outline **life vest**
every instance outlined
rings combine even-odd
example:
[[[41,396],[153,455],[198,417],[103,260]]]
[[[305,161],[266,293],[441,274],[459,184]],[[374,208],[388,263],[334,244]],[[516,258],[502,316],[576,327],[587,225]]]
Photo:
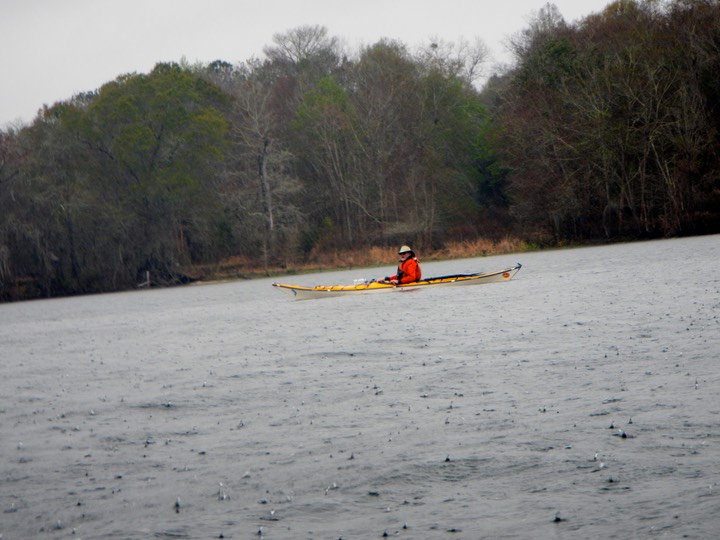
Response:
[[[400,284],[411,283],[416,282],[421,280],[421,271],[417,257],[409,257],[398,266],[397,275],[392,277],[391,279],[397,279]]]

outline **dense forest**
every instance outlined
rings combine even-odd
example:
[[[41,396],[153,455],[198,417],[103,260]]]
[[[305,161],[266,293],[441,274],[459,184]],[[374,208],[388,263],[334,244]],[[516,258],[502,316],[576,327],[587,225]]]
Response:
[[[327,252],[411,243],[422,251],[462,239],[516,237],[538,245],[622,240],[720,232],[720,0],[620,0],[570,25],[552,4],[547,4],[524,30],[510,40],[515,62],[478,85],[488,65],[483,42],[433,43],[413,52],[404,44],[386,39],[350,52],[322,26],[304,26],[276,35],[262,58],[234,64],[219,60],[206,65],[159,64],[148,74],[124,74],[100,88],[41,109],[31,124],[0,130],[0,300],[121,290],[138,286],[149,271],[157,284],[187,280],[189,267],[232,259],[266,269],[289,266]]]

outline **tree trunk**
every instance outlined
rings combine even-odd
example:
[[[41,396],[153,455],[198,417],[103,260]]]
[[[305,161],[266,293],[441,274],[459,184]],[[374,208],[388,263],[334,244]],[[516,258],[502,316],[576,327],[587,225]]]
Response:
[[[274,246],[273,238],[274,234],[274,221],[270,188],[267,176],[267,170],[266,165],[269,146],[270,142],[266,137],[263,141],[262,151],[258,155],[258,172],[263,202],[263,206],[265,217],[265,237],[263,243],[265,272],[268,272],[269,258]]]

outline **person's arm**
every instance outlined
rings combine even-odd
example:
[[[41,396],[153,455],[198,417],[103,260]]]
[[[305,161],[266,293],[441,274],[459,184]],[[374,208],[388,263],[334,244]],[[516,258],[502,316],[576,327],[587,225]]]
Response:
[[[394,281],[397,282],[397,273],[396,275],[388,276],[387,276],[383,279],[380,281],[386,282],[390,282]]]

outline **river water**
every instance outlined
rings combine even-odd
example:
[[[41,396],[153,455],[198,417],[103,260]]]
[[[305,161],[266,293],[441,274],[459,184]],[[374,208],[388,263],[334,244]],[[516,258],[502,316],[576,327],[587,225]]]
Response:
[[[500,270],[519,261],[524,266],[511,282],[296,302],[271,286],[272,280],[264,279],[0,305],[0,539],[113,539],[178,538],[356,539],[363,538],[441,539],[715,538],[720,528],[720,247],[720,236],[708,236],[422,264],[424,275]],[[282,278],[301,285],[342,284],[388,274],[395,264],[389,252],[389,266]]]

